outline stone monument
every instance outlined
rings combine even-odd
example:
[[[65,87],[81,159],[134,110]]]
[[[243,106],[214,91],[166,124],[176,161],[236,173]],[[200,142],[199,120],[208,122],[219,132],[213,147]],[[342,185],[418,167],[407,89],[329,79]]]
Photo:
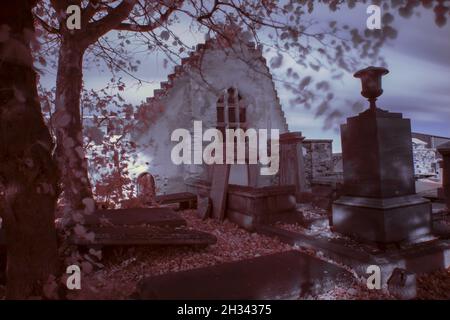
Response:
[[[304,138],[300,132],[288,132],[280,135],[280,161],[279,184],[282,185],[295,185],[296,191],[296,198],[299,199],[301,192],[305,192],[306,187],[305,170],[302,147],[302,143]]]
[[[348,118],[346,124],[341,125],[341,133],[344,179],[344,195],[333,203],[332,223],[335,231],[356,237],[364,241],[386,243],[414,240],[431,232],[431,205],[429,201],[416,195],[415,187],[410,120],[403,118],[401,113],[393,113],[377,108],[375,101],[382,94],[381,77],[389,72],[386,68],[370,67],[357,72],[354,76],[362,81],[362,95],[370,101],[370,108],[356,116]]]
[[[442,188],[440,189],[440,193],[446,204],[447,208],[447,210],[450,210],[450,142],[448,142],[441,145],[437,148],[439,153],[441,154],[443,158],[442,163],[442,171],[441,175],[442,179]]]

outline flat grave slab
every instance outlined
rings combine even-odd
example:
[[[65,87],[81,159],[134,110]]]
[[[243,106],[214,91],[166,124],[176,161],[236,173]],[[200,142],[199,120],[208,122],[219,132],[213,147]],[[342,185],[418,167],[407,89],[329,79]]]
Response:
[[[215,244],[217,240],[215,236],[205,232],[183,228],[161,227],[149,227],[135,226],[131,227],[125,226],[114,226],[110,227],[93,227],[88,230],[93,231],[95,235],[94,241],[92,242],[83,238],[73,237],[70,241],[76,245],[92,246],[96,245],[101,246],[125,246],[158,245],[194,245],[205,246]]]
[[[395,268],[404,268],[409,271],[420,274],[450,267],[450,260],[445,257],[450,256],[450,240],[443,238],[439,239],[431,236],[430,241],[426,241],[418,243],[404,244],[397,247],[388,247],[383,250],[367,244],[361,243],[357,248],[353,245],[343,239],[329,239],[286,230],[273,226],[265,225],[267,226],[259,226],[256,231],[261,234],[278,238],[279,240],[288,244],[323,252],[325,256],[329,257],[335,261],[351,267],[357,274],[364,277],[368,277],[367,268],[370,265],[378,265],[381,269],[382,275],[381,279],[382,283],[386,283]]]
[[[163,195],[158,195],[155,199],[157,203],[162,204],[179,204],[178,209],[177,207],[178,210],[195,209],[197,208],[197,197],[195,194],[188,192],[180,192],[182,193],[178,193]]]
[[[85,215],[85,225],[95,225],[110,224],[116,226],[146,225],[151,226],[165,226],[178,227],[186,225],[186,221],[177,214],[171,208],[133,208],[129,209],[99,210],[90,215]]]
[[[297,251],[288,251],[241,261],[221,264],[214,266],[167,274],[143,279],[138,285],[138,289],[132,298],[139,299],[263,299],[294,299],[311,294],[316,294],[330,290],[338,281],[347,282],[352,281],[352,275],[344,269],[335,265]]]

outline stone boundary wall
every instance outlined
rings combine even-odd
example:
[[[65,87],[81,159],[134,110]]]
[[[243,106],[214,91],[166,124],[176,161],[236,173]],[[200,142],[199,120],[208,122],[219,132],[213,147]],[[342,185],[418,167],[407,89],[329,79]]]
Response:
[[[305,172],[307,185],[311,186],[312,179],[329,174],[333,172],[333,163],[332,144],[333,140],[317,139],[305,139],[303,142],[303,151],[305,166]]]

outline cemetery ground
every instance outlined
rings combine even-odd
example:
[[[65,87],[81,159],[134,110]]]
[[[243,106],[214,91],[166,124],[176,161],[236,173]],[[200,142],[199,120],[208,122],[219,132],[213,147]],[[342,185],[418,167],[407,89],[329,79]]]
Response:
[[[301,296],[297,299],[346,299],[350,300],[369,299],[395,299],[385,288],[380,290],[369,290],[366,285],[366,280],[358,276],[351,268],[331,259],[319,250],[310,249],[306,246],[290,245],[282,242],[275,238],[244,230],[228,220],[222,222],[212,219],[201,220],[195,210],[190,209],[177,212],[187,221],[187,229],[194,229],[214,235],[218,240],[215,244],[207,246],[133,246],[104,248],[100,268],[96,268],[82,277],[81,290],[70,291],[66,299],[129,299],[136,291],[137,285],[142,279],[159,275],[217,265],[259,257],[265,256],[279,252],[298,251],[348,270],[355,277],[349,282],[337,282],[324,292],[314,295]],[[417,276],[417,299],[450,299],[450,269]],[[286,230],[327,238],[336,236],[323,221],[326,221],[326,210],[308,205],[302,205],[301,209],[305,217],[322,222],[313,224],[308,228],[297,223],[279,223],[275,226]],[[0,296],[2,299],[6,288],[0,284]]]

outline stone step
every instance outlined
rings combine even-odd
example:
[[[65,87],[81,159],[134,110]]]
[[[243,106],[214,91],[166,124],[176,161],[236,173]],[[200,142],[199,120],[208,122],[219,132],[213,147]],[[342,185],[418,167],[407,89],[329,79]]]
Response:
[[[75,245],[86,246],[130,246],[171,245],[192,245],[205,246],[215,244],[217,239],[214,235],[200,231],[182,228],[142,227],[122,227],[95,227],[90,229],[95,235],[95,240],[92,242],[82,238],[76,237],[71,237],[71,243]]]
[[[202,268],[151,277],[142,280],[132,298],[137,299],[237,299],[295,299],[303,296],[320,294],[334,287],[338,282],[349,283],[352,279],[352,275],[344,269],[335,265],[297,251],[288,251],[241,261],[228,263]]]
[[[107,221],[107,224],[111,224],[117,226],[145,225],[152,226],[165,226],[178,227],[186,225],[186,221],[170,208],[133,208],[129,209],[99,210],[90,215],[85,215],[85,224],[89,226],[104,224],[103,221]]]

